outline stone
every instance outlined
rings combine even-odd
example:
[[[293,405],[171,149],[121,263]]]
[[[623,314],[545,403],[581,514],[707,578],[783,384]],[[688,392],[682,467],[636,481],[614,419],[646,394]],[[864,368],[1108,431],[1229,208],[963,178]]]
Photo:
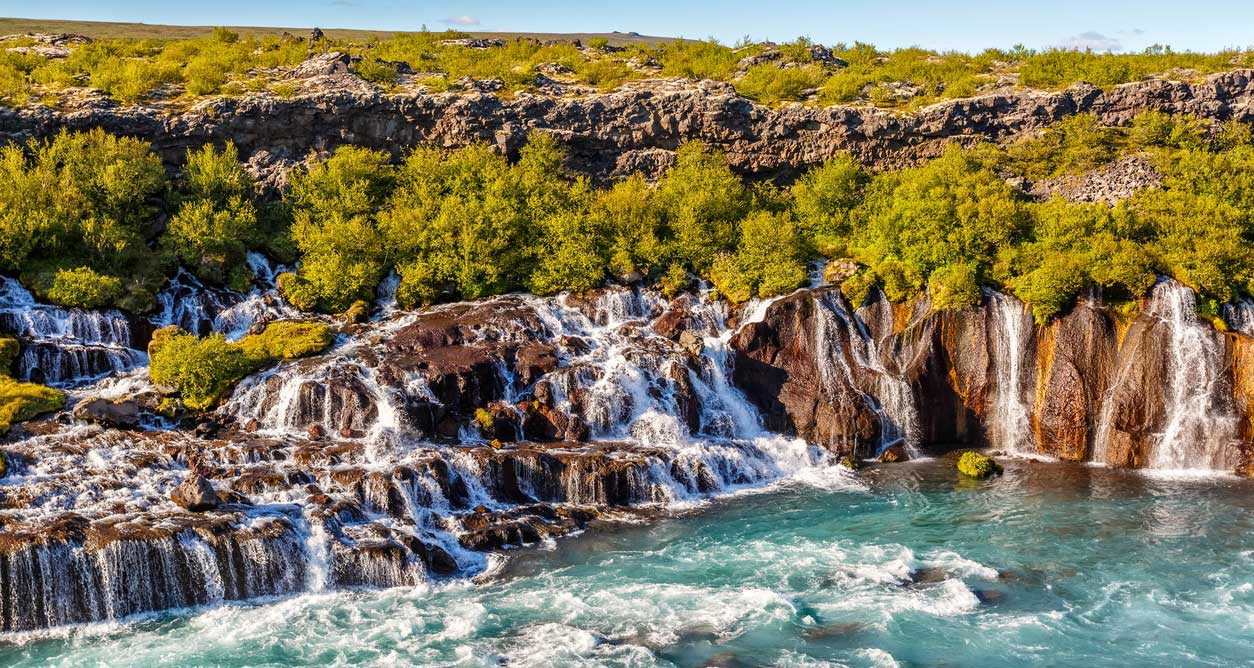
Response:
[[[680,347],[691,357],[700,357],[704,351],[704,339],[690,331],[686,330],[680,333],[679,340]]]
[[[904,446],[899,443],[885,448],[876,459],[881,463],[901,463],[909,460],[909,457]]]
[[[335,51],[325,53],[315,54],[310,56],[292,71],[287,74],[287,78],[298,79],[307,79],[322,76],[344,75],[349,73],[349,68],[351,64],[351,57],[346,53]]]
[[[850,455],[846,455],[839,460],[839,465],[844,468],[855,471],[862,469],[865,465],[861,459]]]
[[[360,324],[364,323],[369,319],[370,309],[370,304],[363,300],[358,300],[351,305],[344,313],[342,317],[343,321],[348,324]]]
[[[324,428],[318,423],[308,425],[307,432],[308,436],[312,439],[319,439],[324,438],[326,433]]]
[[[75,419],[87,421],[108,426],[123,428],[134,428],[139,426],[139,407],[137,402],[129,399],[115,400],[100,398],[90,398],[78,402],[73,409],[72,414]]]
[[[188,475],[170,494],[171,500],[181,507],[193,512],[202,512],[216,509],[221,503],[220,499],[211,482],[203,476],[194,473]]]

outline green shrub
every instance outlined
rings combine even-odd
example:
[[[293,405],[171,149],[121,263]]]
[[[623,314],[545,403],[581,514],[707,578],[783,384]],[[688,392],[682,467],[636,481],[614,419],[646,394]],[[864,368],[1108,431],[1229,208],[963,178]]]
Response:
[[[149,375],[153,383],[166,394],[177,393],[188,410],[203,411],[212,408],[236,383],[247,375],[278,361],[306,356],[322,352],[334,339],[329,327],[322,323],[304,322],[278,322],[270,324],[262,333],[247,336],[238,343],[231,343],[218,333],[201,339],[174,326],[156,332],[149,346]]]
[[[721,296],[736,304],[747,301],[754,296],[754,287],[735,254],[728,252],[724,252],[716,256],[709,273],[709,278]]]
[[[0,376],[10,375],[20,354],[20,346],[17,340],[11,337],[0,336]]]
[[[43,289],[36,288],[45,298],[55,304],[68,307],[90,309],[103,307],[115,303],[124,293],[121,279],[100,274],[88,267],[79,267],[74,269],[61,269],[52,274],[50,283]]]
[[[957,310],[977,306],[982,302],[982,295],[978,282],[977,271],[969,264],[957,263],[943,266],[934,272],[929,279],[929,290],[932,297],[932,307],[938,310]]]
[[[60,391],[37,384],[20,382],[6,376],[0,375],[0,435],[6,434],[13,423],[26,421],[42,414],[62,409],[65,404],[65,395]]]
[[[805,92],[819,87],[827,77],[821,65],[805,65],[787,68],[781,68],[772,63],[751,67],[746,75],[735,84],[737,91],[746,97],[765,104],[800,100]]]
[[[957,463],[957,469],[963,475],[975,478],[984,478],[1002,473],[1003,469],[998,463],[988,456],[972,451],[967,451],[962,453]]]

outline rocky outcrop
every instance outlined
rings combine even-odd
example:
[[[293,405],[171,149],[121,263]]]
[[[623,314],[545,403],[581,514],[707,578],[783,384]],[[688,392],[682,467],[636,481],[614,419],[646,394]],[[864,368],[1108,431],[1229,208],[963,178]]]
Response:
[[[1066,175],[1031,183],[1029,193],[1038,199],[1048,199],[1056,196],[1072,202],[1100,202],[1112,205],[1133,195],[1138,191],[1157,187],[1162,184],[1163,178],[1146,156],[1134,155],[1117,160],[1106,166],[1078,175]]]
[[[1164,278],[1144,300],[1142,311],[1125,329],[1097,293],[1084,297],[1067,313],[1046,325],[1029,326],[1009,348],[1007,313],[1029,317],[1012,298],[991,294],[978,309],[932,312],[923,297],[908,305],[891,306],[879,296],[857,311],[860,325],[850,324],[847,307],[828,290],[799,293],[771,304],[761,322],[746,324],[730,342],[736,356],[736,382],[761,411],[767,427],[830,446],[850,442],[857,448],[886,442],[887,423],[915,420],[908,439],[922,447],[943,448],[956,444],[989,445],[1015,453],[1044,454],[1072,461],[1098,461],[1112,466],[1244,470],[1250,468],[1254,398],[1250,335],[1238,332],[1221,334],[1195,316],[1192,291]],[[908,392],[885,384],[886,375],[907,383]]]
[[[111,132],[146,138],[172,163],[182,159],[187,148],[233,140],[245,159],[264,151],[275,160],[297,160],[309,153],[349,143],[398,153],[419,144],[453,148],[484,141],[511,155],[519,149],[532,129],[550,132],[567,146],[572,168],[600,178],[635,169],[665,168],[671,151],[685,141],[700,140],[724,152],[734,170],[759,177],[787,177],[846,150],[876,168],[908,165],[939,154],[947,144],[998,140],[1042,127],[1071,114],[1091,111],[1104,124],[1123,124],[1147,109],[1218,119],[1254,120],[1254,70],[1238,70],[1214,75],[1199,83],[1154,80],[1121,85],[1106,91],[1081,83],[1059,92],[1012,90],[972,98],[941,102],[909,114],[867,107],[761,106],[737,95],[730,84],[709,81],[651,80],[628,83],[614,91],[573,98],[523,94],[506,99],[486,92],[385,94],[350,75],[353,84],[312,86],[291,100],[263,94],[207,100],[184,112],[168,112],[146,107],[121,107],[60,111],[40,106],[0,110],[0,140],[52,135],[59,130],[102,127]]]

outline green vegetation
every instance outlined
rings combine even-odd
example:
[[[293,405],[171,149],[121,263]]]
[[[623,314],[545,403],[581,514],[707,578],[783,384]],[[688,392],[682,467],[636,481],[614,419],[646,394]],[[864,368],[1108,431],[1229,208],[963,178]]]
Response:
[[[321,352],[333,342],[334,336],[327,325],[315,322],[277,322],[270,325],[261,333],[247,335],[237,343],[231,343],[219,334],[199,338],[174,326],[161,329],[155,333],[149,347],[150,360],[149,373],[151,381],[166,394],[178,394],[187,410],[202,411],[210,409],[241,379],[249,374],[282,360],[294,359]]]
[[[957,469],[962,475],[974,478],[984,478],[1003,473],[1003,469],[998,463],[988,456],[972,451],[967,451],[962,453],[956,465]]]
[[[19,356],[20,352],[20,347],[18,341],[14,338],[0,335],[0,376],[10,375]]]
[[[831,61],[805,37],[780,45],[743,43],[732,47],[709,41],[614,37],[594,36],[578,47],[573,39],[545,39],[505,34],[499,45],[467,44],[491,36],[481,33],[423,31],[390,35],[334,30],[314,44],[278,31],[247,29],[178,29],[150,26],[108,31],[98,27],[90,33],[111,35],[74,48],[67,59],[0,51],[0,102],[18,106],[35,100],[56,105],[61,92],[85,83],[124,103],[184,103],[209,95],[238,95],[267,89],[282,98],[296,94],[296,86],[282,77],[310,54],[337,50],[354,56],[354,73],[389,90],[418,85],[446,91],[465,78],[501,80],[504,95],[534,89],[555,78],[563,83],[609,89],[628,81],[660,76],[730,81],[742,95],[766,104],[810,100],[822,103],[866,103],[890,107],[916,107],[942,99],[970,96],[984,90],[1017,85],[1053,89],[1084,81],[1103,88],[1162,74],[1194,80],[1206,74],[1254,64],[1252,52],[1179,53],[1157,46],[1136,54],[1104,54],[1067,50],[989,49],[977,54],[906,48],[888,51],[860,42],[834,45]],[[402,76],[396,63],[405,63],[418,74]]]
[[[65,395],[60,391],[37,384],[20,382],[5,375],[0,375],[0,435],[6,434],[13,423],[25,421],[44,413],[60,410],[65,404]]]
[[[910,169],[873,173],[848,156],[838,156],[802,175],[794,185],[746,184],[716,152],[694,143],[679,147],[674,165],[651,184],[638,174],[602,188],[566,174],[564,152],[552,136],[536,132],[513,162],[481,144],[450,152],[420,147],[396,162],[388,154],[346,145],[290,175],[291,189],[281,198],[260,202],[233,145],[189,151],[181,176],[171,182],[145,143],[92,132],[0,148],[0,270],[15,273],[40,297],[66,306],[146,309],[160,283],[180,262],[208,282],[242,288],[249,282],[245,252],[259,249],[300,264],[296,272],[279,276],[279,288],[301,309],[359,316],[389,271],[399,274],[398,301],[405,307],[525,290],[540,294],[593,289],[609,279],[652,282],[670,296],[707,279],[722,297],[735,302],[787,293],[806,280],[806,262],[823,257],[852,260],[860,268],[840,288],[857,305],[877,290],[898,303],[928,291],[935,309],[965,309],[982,301],[981,285],[1009,291],[1030,305],[1040,324],[1065,312],[1087,286],[1102,286],[1113,301],[1138,299],[1161,274],[1173,276],[1216,305],[1254,293],[1254,148],[1249,125],[1151,113],[1140,114],[1127,127],[1103,127],[1084,114],[1004,146],[951,147],[940,157]],[[1143,189],[1115,205],[1032,200],[1008,178],[1048,179],[1093,170],[1129,154],[1155,165],[1162,186]],[[229,356],[289,358],[268,341],[263,356],[204,343],[205,366],[232,368]],[[210,378],[192,392],[203,400],[216,399],[219,386]],[[173,212],[165,229],[153,224],[161,207]],[[293,329],[283,335],[298,342],[312,332]],[[309,349],[325,346],[315,334]]]

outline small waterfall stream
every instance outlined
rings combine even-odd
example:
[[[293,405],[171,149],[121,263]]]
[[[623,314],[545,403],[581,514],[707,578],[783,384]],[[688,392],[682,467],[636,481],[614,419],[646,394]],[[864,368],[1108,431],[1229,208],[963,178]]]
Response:
[[[1167,372],[1166,403],[1166,423],[1153,446],[1150,468],[1173,470],[1194,468],[1230,470],[1236,463],[1237,419],[1232,409],[1230,395],[1224,377],[1224,355],[1221,336],[1197,320],[1195,293],[1174,280],[1164,280],[1155,287],[1147,311],[1164,322],[1169,333]]]
[[[989,291],[986,296],[990,303],[990,320],[987,334],[990,344],[990,363],[994,372],[990,375],[993,381],[992,396],[990,401],[989,436],[993,446],[1014,454],[1035,454],[1036,448],[1031,422],[1031,411],[1029,399],[1031,392],[1030,378],[1034,370],[1029,356],[1032,336],[1032,316],[1026,306],[1018,300],[995,291]]]

